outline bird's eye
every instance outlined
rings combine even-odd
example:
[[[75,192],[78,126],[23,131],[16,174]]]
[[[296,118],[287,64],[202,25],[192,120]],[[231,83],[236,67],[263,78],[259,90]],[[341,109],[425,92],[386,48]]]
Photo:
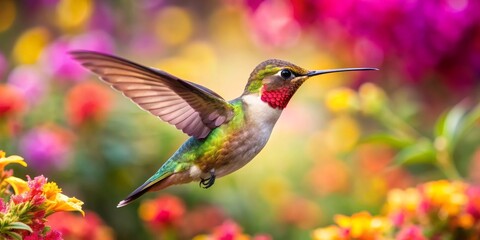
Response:
[[[281,77],[285,79],[288,79],[293,75],[291,71],[287,69],[283,69],[280,73]]]

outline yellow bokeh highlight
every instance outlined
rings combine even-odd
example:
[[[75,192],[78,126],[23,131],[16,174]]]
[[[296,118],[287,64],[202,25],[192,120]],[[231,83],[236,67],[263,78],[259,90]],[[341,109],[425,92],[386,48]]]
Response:
[[[214,12],[211,16],[209,20],[209,26],[212,38],[218,43],[226,47],[231,47],[236,48],[243,47],[247,47],[250,42],[248,32],[246,31],[245,22],[244,12],[237,8],[227,7],[223,7]]]
[[[157,37],[159,39],[168,46],[175,46],[184,43],[189,39],[192,34],[193,28],[193,22],[191,18],[189,13],[184,9],[177,7],[166,7],[159,12],[155,18],[155,28],[154,30]]]
[[[16,8],[15,4],[13,0],[0,0],[0,33],[5,31],[9,29],[12,25],[16,17]]]
[[[28,30],[21,34],[16,43],[13,50],[13,57],[16,62],[20,64],[32,64],[36,63],[41,54],[45,47],[49,43],[50,35],[47,29],[43,27],[35,27]]]
[[[333,119],[328,123],[327,128],[328,129],[325,136],[327,146],[332,152],[337,153],[348,151],[354,147],[358,140],[360,136],[360,129],[358,124],[355,119],[347,115],[343,115],[343,114]]]
[[[375,114],[381,111],[385,107],[387,100],[387,96],[385,92],[381,88],[376,85],[372,83],[364,83],[359,89],[358,94],[360,101],[362,111],[366,114]]]
[[[259,192],[262,197],[270,204],[277,206],[283,202],[289,196],[291,192],[289,184],[287,180],[279,176],[273,176],[266,179],[260,183]]]
[[[215,79],[213,75],[216,71],[217,67],[217,56],[211,45],[205,42],[195,41],[184,46],[175,57],[165,58],[155,65],[158,68],[166,71],[181,78],[208,86],[208,83]]]
[[[58,4],[56,10],[56,17],[58,26],[62,29],[67,31],[71,30],[75,30],[82,29],[86,24],[90,18],[92,14],[94,8],[94,4],[92,0],[61,0]]]
[[[337,226],[331,225],[332,226],[327,226],[329,227],[315,229],[312,234],[312,239],[315,240],[342,240],[343,238],[342,234],[341,236],[341,231]]]
[[[409,188],[404,190],[396,189],[390,190],[387,196],[387,202],[386,207],[388,213],[393,213],[397,211],[406,211],[410,213],[415,213],[420,203],[421,199],[420,194],[416,188]]]
[[[342,87],[340,88],[334,89],[328,92],[326,96],[325,101],[326,106],[330,111],[335,113],[342,112],[354,111],[358,109],[359,105],[359,101],[355,91],[351,89]]]

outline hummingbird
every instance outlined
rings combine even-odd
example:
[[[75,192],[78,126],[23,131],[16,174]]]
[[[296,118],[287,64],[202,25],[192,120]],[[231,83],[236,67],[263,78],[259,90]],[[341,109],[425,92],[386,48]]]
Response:
[[[226,101],[217,93],[201,85],[181,79],[162,70],[141,65],[123,58],[97,52],[80,50],[69,52],[73,57],[107,84],[122,93],[141,108],[176,127],[190,137],[155,173],[116,206],[123,207],[147,192],[156,191],[175,185],[198,181],[201,187],[208,188],[214,184],[216,179],[236,171],[252,160],[264,147],[270,137],[273,128],[287,104],[300,86],[308,79],[315,76],[330,73],[352,71],[379,70],[375,68],[347,68],[324,70],[307,70],[289,62],[276,59],[269,59],[259,64],[251,73],[241,96],[230,101]]]

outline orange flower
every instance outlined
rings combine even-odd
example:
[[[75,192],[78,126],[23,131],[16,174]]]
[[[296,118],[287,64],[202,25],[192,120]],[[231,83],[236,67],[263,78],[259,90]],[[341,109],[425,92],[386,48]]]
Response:
[[[24,109],[25,105],[25,100],[22,94],[14,88],[4,84],[0,84],[0,119],[20,113]]]
[[[313,227],[319,220],[321,216],[321,211],[317,204],[305,198],[299,196],[295,196],[289,198],[282,206],[281,220],[288,224],[292,224],[301,228],[307,229]]]
[[[71,89],[67,96],[66,111],[68,120],[72,125],[77,126],[84,124],[87,122],[98,122],[104,119],[106,115],[107,111],[110,107],[111,103],[111,96],[109,90],[103,87],[98,84],[90,83],[82,83],[77,85]]]

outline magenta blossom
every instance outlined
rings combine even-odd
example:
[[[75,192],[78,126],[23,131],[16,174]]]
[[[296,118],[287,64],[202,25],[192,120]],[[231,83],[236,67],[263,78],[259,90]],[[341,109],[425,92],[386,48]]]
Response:
[[[68,155],[70,148],[70,142],[67,135],[63,130],[52,128],[43,127],[32,130],[25,135],[23,137],[20,141],[20,151],[28,162],[28,164],[38,171],[42,171],[54,169],[61,169],[67,166]]]
[[[15,68],[9,75],[7,80],[9,84],[17,88],[31,104],[38,103],[40,99],[44,96],[47,85],[47,81],[42,72],[37,68],[33,66],[26,65],[22,65]]]
[[[2,53],[0,51],[0,78],[2,78],[5,73],[7,69],[8,65],[7,61]]]
[[[42,58],[42,62],[49,73],[55,77],[55,79],[62,81],[71,81],[76,82],[84,79],[87,73],[78,62],[74,61],[68,52],[74,50],[89,50],[109,53],[113,51],[113,41],[109,35],[102,31],[93,31],[68,39],[62,38],[52,43],[46,50]]]

